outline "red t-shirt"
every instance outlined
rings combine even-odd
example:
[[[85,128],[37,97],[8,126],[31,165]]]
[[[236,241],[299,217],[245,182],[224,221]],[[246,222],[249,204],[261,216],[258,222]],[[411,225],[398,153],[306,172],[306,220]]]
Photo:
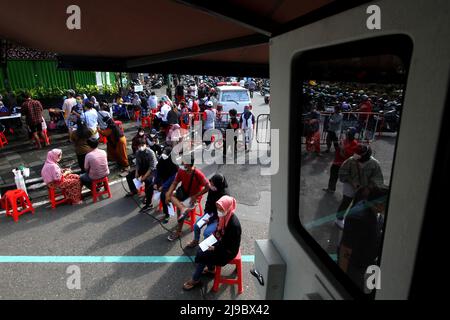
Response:
[[[354,154],[358,145],[358,141],[354,139],[350,143],[346,138],[343,142],[343,150],[344,155],[342,158],[340,151],[341,150],[337,150],[335,155],[335,159],[333,163],[333,164],[338,165],[342,165],[342,163]]]
[[[191,189],[189,193],[189,196],[195,195],[201,191],[203,187],[210,183],[209,182],[205,175],[198,169],[195,168],[194,175],[192,182]],[[187,171],[180,169],[179,169],[176,176],[175,180],[177,184],[181,181],[183,188],[186,193],[188,193],[188,190],[192,174],[192,172],[188,173]]]

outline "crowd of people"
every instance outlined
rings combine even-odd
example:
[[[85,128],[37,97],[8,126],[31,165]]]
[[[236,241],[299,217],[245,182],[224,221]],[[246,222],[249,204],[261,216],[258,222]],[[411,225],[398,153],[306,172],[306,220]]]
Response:
[[[305,148],[307,154],[314,154],[318,156],[334,151],[334,158],[329,170],[328,186],[322,190],[328,194],[335,194],[338,181],[342,184],[342,199],[336,210],[335,225],[342,230],[342,237],[338,246],[338,264],[349,276],[359,288],[364,289],[364,277],[368,266],[377,264],[384,223],[384,214],[389,188],[384,183],[384,179],[380,163],[373,155],[370,141],[374,132],[374,128],[367,124],[374,109],[374,103],[381,100],[372,95],[369,97],[363,90],[359,90],[354,95],[350,87],[346,89],[342,86],[319,86],[314,83],[306,87],[303,92],[303,123],[302,134],[305,138],[306,143]],[[344,127],[345,117],[343,111],[361,112],[359,118],[354,122],[355,126]],[[325,142],[326,148],[322,153],[320,128],[321,122],[326,136]],[[380,94],[385,99],[388,94]],[[400,101],[400,95],[395,98]],[[359,133],[359,139],[355,138]]]
[[[43,180],[48,187],[61,190],[71,205],[79,205],[83,203],[82,188],[92,189],[93,181],[102,179],[110,174],[110,161],[116,161],[122,169],[121,175],[126,178],[129,191],[125,195],[128,199],[144,193],[143,205],[139,212],[146,213],[154,209],[155,194],[159,195],[163,216],[160,220],[162,224],[167,224],[175,211],[177,223],[175,231],[169,234],[167,240],[174,241],[181,238],[183,223],[190,215],[191,211],[201,204],[203,196],[207,195],[204,207],[204,216],[198,218],[195,225],[193,239],[186,247],[195,248],[199,245],[202,228],[204,238],[214,235],[217,242],[205,251],[199,249],[195,261],[197,265],[194,276],[182,286],[186,291],[198,286],[201,276],[213,272],[216,265],[224,266],[238,254],[240,243],[241,227],[235,213],[237,205],[235,199],[229,195],[226,178],[220,174],[215,174],[209,180],[200,169],[195,166],[193,154],[184,157],[181,166],[177,165],[173,155],[173,147],[179,140],[180,136],[173,131],[180,129],[182,117],[179,109],[193,110],[188,106],[190,99],[194,108],[197,101],[191,95],[187,101],[184,97],[178,105],[165,96],[158,99],[154,93],[148,97],[148,106],[156,106],[154,120],[148,131],[140,126],[131,142],[132,155],[127,155],[127,142],[123,130],[105,100],[98,103],[94,98],[88,99],[69,90],[61,111],[69,133],[69,139],[74,147],[81,173],[76,175],[70,168],[63,168],[60,164],[63,157],[63,151],[57,148],[50,150],[41,172]],[[30,110],[25,111],[32,121],[26,122],[39,134],[38,120],[42,113],[42,107],[39,102],[29,97]],[[217,117],[210,104],[206,104],[204,113],[199,115],[207,129],[212,128]],[[239,123],[236,112],[232,112],[228,127],[238,129]],[[140,104],[141,117],[144,104],[138,94],[133,93],[136,105]],[[105,137],[107,141],[106,151],[99,149],[99,141]],[[202,218],[206,223],[201,227],[197,224]],[[160,137],[167,138],[160,143]]]

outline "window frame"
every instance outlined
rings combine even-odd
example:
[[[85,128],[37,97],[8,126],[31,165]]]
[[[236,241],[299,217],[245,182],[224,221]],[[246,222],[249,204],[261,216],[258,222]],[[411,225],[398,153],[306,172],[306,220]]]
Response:
[[[305,228],[300,220],[300,199],[301,153],[301,148],[298,143],[301,136],[297,120],[301,115],[299,111],[303,103],[302,96],[303,82],[308,80],[301,66],[309,62],[322,60],[344,58],[350,59],[354,57],[375,56],[385,54],[397,55],[402,61],[405,71],[400,82],[386,81],[382,78],[378,79],[379,83],[400,83],[404,85],[404,89],[401,104],[399,129],[397,134],[393,157],[389,186],[392,186],[393,173],[395,169],[395,163],[402,120],[402,116],[407,88],[409,70],[413,53],[413,41],[407,34],[394,34],[392,35],[374,37],[302,51],[293,55],[291,62],[290,102],[289,115],[288,168],[288,229],[297,242],[304,248],[310,257],[322,271],[331,275],[348,293],[352,298],[360,300],[372,300],[375,296],[375,290],[370,294],[363,293],[329,256],[328,254]],[[387,227],[391,189],[388,195],[383,232]],[[378,264],[381,265],[381,257],[384,241],[384,232],[379,249],[380,254]],[[342,79],[322,79],[316,78],[313,80],[338,81],[349,81]],[[372,78],[367,83],[375,83]],[[358,83],[365,83],[364,81],[354,81]]]

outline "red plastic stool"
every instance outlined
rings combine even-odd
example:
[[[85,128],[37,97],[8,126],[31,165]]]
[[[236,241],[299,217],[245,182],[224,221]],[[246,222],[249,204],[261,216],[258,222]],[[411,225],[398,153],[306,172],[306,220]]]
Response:
[[[68,201],[70,200],[66,198],[66,195],[64,191],[60,190],[62,192],[60,193],[56,193],[56,188],[52,187],[48,187],[48,194],[50,201],[52,210],[53,209],[55,209],[57,205],[58,205],[70,202]],[[57,200],[55,199],[58,197],[59,197],[61,196],[64,198]]]
[[[30,201],[28,196],[24,190],[20,189],[10,190],[5,193],[5,203],[6,215],[11,215],[16,223],[19,219],[19,216],[27,212],[32,212],[33,215],[35,211]],[[22,209],[20,211],[18,208],[18,201]]]
[[[186,224],[190,226],[192,232],[194,230],[194,226],[196,222],[196,217],[199,216],[203,216],[203,209],[201,203],[202,197],[199,197],[197,204],[194,208],[189,214],[189,219],[184,219],[184,224]],[[199,209],[197,212],[197,207],[197,205]]]
[[[99,143],[107,144],[107,138],[104,136],[100,134],[99,135]]]
[[[140,119],[140,111],[138,110],[139,111],[134,111],[134,119],[137,123]]]
[[[39,135],[39,139],[41,143],[43,143],[50,144],[50,140],[48,134],[47,135],[47,130],[43,130],[42,132],[45,138],[45,140],[43,140]],[[38,145],[37,141],[33,138],[35,141],[36,146]]]
[[[112,197],[109,186],[109,182],[107,176],[102,179],[94,180],[93,179],[91,188],[93,199],[94,204],[100,196],[104,194],[108,194],[108,198]],[[103,186],[104,190],[102,191],[97,191],[97,189],[101,189]]]
[[[163,204],[161,200],[160,199],[159,206],[159,211],[162,211],[163,209]],[[171,205],[174,209],[175,212],[175,208],[173,204],[171,203],[169,203],[169,207]]]
[[[220,266],[216,266],[215,271],[215,277],[213,286],[212,291],[217,292],[219,289],[220,284],[230,284],[232,285],[237,284],[238,286],[238,294],[242,294],[243,292],[243,286],[242,265],[242,261],[241,254],[240,249],[236,257],[227,264],[232,264],[236,265],[237,273],[237,278],[231,279],[221,277],[221,271],[222,267]]]
[[[0,148],[3,148],[7,143],[8,145],[8,141],[6,137],[3,132],[0,132]]]
[[[151,117],[149,116],[145,117],[142,117],[141,120],[141,124],[142,128],[151,128]]]

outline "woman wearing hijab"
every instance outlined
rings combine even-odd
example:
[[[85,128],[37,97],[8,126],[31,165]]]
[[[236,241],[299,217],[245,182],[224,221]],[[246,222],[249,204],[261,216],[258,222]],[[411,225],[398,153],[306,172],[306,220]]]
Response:
[[[62,158],[62,149],[54,149],[48,152],[47,159],[45,163],[41,172],[42,177],[47,186],[53,188],[58,187],[65,193],[65,197],[73,204],[82,204],[81,195],[82,186],[80,182],[80,176],[71,173],[70,169],[61,169],[58,163]]]
[[[224,266],[234,259],[239,252],[241,237],[241,226],[239,221],[235,214],[236,206],[236,201],[233,197],[227,196],[222,196],[216,203],[217,210],[219,219],[217,228],[214,234],[218,241],[212,246],[204,252],[200,248],[197,254],[195,260],[197,264],[196,270],[191,280],[184,283],[183,288],[185,290],[190,290],[199,285],[200,283],[200,278],[202,274],[215,273],[215,265]]]
[[[205,204],[204,213],[209,215],[209,218],[205,220],[206,227],[204,231],[203,235],[205,239],[207,238],[216,230],[218,221],[218,215],[217,211],[216,202],[224,196],[228,194],[228,186],[227,182],[225,178],[222,174],[215,174],[210,180],[210,188],[208,192],[208,196]],[[187,245],[188,248],[194,248],[199,244],[201,228],[198,227],[198,222],[204,217],[199,217],[194,227],[194,240]]]
[[[116,161],[122,168],[121,172],[121,176],[126,176],[129,166],[127,151],[127,144],[125,135],[123,133],[111,118],[107,120],[108,127],[104,130],[98,129],[99,133],[107,138],[107,153],[109,161]]]

